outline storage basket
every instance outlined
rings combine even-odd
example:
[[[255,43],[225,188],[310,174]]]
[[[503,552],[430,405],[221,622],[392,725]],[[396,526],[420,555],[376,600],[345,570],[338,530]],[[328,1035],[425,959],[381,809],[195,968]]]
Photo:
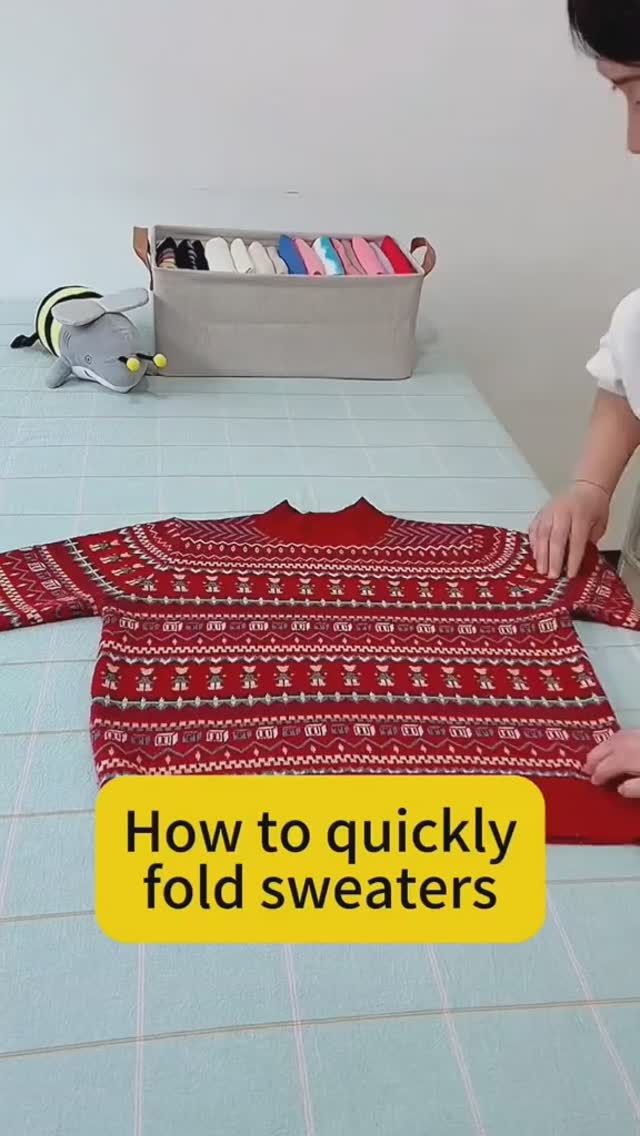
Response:
[[[376,276],[287,276],[212,272],[158,267],[155,262],[155,248],[164,238],[209,240],[212,236],[241,237],[247,244],[254,240],[278,245],[279,232],[209,230],[161,225],[149,229],[134,229],[134,249],[149,271],[154,301],[155,349],[168,357],[167,373],[174,376],[243,376],[402,379],[411,376],[416,362],[416,324],[423,282],[435,263],[435,252],[425,241],[411,253],[416,274]],[[298,234],[311,242],[319,234]],[[379,241],[382,237],[374,235],[367,238]]]

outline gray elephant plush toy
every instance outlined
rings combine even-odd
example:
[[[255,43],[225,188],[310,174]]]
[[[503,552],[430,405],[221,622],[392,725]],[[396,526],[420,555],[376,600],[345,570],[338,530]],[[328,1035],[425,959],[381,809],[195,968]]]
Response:
[[[165,369],[167,359],[161,354],[150,356],[139,352],[139,334],[137,328],[123,313],[148,304],[149,294],[145,289],[137,289],[105,296],[81,287],[58,288],[44,298],[37,311],[34,334],[18,336],[10,345],[14,348],[33,346],[37,341],[56,359],[47,377],[47,386],[54,388],[62,385],[73,376],[98,383],[115,391],[125,393],[134,388],[146,372]]]

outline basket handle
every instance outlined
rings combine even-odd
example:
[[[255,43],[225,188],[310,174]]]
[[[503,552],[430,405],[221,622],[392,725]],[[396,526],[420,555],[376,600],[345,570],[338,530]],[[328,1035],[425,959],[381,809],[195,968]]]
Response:
[[[134,226],[133,231],[133,248],[136,255],[146,268],[149,275],[149,282],[150,290],[153,290],[153,281],[151,265],[149,234],[149,230],[145,227]]]
[[[425,238],[420,236],[417,236],[412,239],[410,249],[413,257],[422,268],[425,276],[429,275],[436,265],[437,259],[435,250]]]

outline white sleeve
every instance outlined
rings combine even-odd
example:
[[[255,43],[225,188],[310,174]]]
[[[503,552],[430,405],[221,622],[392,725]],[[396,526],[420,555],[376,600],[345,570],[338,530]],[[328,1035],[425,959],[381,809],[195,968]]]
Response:
[[[625,298],[615,310],[609,330],[601,342],[599,352],[587,363],[587,370],[597,381],[600,388],[627,398],[633,411],[640,417],[640,289]]]

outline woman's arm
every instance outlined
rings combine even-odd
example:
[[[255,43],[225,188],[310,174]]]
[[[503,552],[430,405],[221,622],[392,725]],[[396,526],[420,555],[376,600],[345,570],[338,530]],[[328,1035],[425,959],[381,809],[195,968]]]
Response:
[[[640,421],[634,413],[625,397],[600,389],[596,395],[589,428],[581,458],[576,468],[574,482],[592,483],[602,488],[611,498],[631,457],[640,445]]]
[[[576,468],[574,479],[569,489],[549,503],[537,516],[530,529],[531,545],[539,573],[556,578],[561,574],[566,563],[568,576],[575,576],[579,570],[588,541],[596,542],[604,535],[608,522],[611,498],[630,459],[640,444],[640,422],[623,396],[599,388],[596,396],[589,428],[581,457]]]

